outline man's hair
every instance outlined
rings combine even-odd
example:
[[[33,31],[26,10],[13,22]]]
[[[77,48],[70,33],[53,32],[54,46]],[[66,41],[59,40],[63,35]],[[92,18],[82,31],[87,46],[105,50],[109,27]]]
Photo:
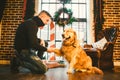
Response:
[[[51,19],[52,21],[52,17],[47,11],[43,10],[39,13],[39,15],[43,13],[47,14]]]

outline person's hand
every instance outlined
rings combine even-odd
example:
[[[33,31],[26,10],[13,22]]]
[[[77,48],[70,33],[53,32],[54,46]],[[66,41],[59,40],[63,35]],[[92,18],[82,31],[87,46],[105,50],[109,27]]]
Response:
[[[45,47],[45,41],[41,39],[40,44],[41,45]]]
[[[47,51],[49,53],[54,52],[54,49],[56,48],[48,48]]]

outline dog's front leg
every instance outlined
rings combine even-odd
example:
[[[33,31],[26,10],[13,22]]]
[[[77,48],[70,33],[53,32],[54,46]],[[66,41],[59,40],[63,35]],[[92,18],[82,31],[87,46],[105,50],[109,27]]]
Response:
[[[63,54],[60,49],[55,48],[53,52],[58,56],[63,56]]]
[[[70,63],[67,73],[74,73],[74,64],[75,63],[71,62]]]

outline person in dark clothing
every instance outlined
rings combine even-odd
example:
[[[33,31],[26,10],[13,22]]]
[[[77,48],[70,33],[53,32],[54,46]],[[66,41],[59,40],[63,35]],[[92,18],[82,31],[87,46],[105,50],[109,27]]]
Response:
[[[47,70],[47,66],[43,63],[39,57],[41,57],[45,51],[50,53],[51,52],[53,51],[53,48],[47,48],[47,44],[48,45],[44,40],[40,39],[37,38],[37,36],[38,28],[42,29],[44,25],[48,24],[50,21],[51,23],[49,24],[53,25],[54,25],[52,21],[51,15],[46,11],[42,10],[38,16],[34,16],[34,17],[23,22],[19,25],[16,31],[16,33],[14,43],[14,47],[16,51],[15,54],[16,52],[16,57],[11,60],[11,70],[14,71],[18,71],[19,66],[21,66],[27,68],[33,73],[40,73],[42,74],[46,72]]]

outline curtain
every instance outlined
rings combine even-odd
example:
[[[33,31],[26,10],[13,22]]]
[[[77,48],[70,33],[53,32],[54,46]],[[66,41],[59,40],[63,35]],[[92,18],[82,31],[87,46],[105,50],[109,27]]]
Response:
[[[94,25],[95,33],[95,41],[98,41],[97,36],[100,30],[101,32],[102,29],[102,25],[104,21],[103,20],[103,11],[102,13],[103,5],[103,1],[101,0],[94,0],[94,21],[95,27]]]
[[[1,0],[0,3],[0,23],[2,18],[2,17],[5,6],[6,0]]]
[[[26,2],[25,2],[26,6],[24,5],[25,10],[24,14],[24,18],[22,19],[26,20],[33,17],[35,12],[35,0],[26,0]],[[24,0],[24,1],[25,1],[25,0]]]

